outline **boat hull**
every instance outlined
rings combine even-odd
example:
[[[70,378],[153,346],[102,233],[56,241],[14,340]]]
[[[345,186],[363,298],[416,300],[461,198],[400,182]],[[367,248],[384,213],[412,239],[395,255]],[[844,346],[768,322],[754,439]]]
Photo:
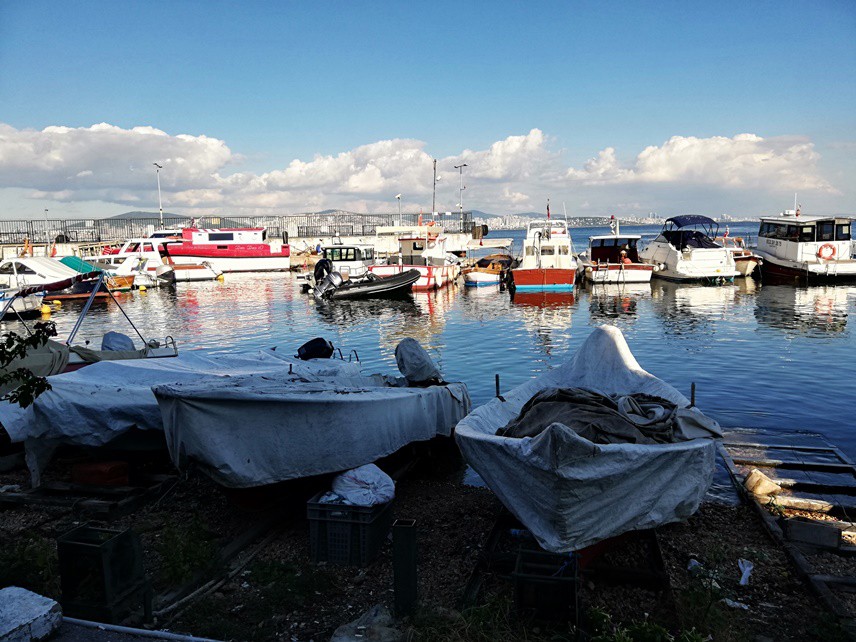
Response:
[[[856,281],[856,261],[851,259],[836,261],[829,261],[822,263],[800,263],[785,261],[769,256],[763,256],[763,261],[761,265],[761,272],[764,277],[771,277],[791,280],[795,279],[812,282],[835,282]]]
[[[254,272],[277,271],[287,271],[291,268],[290,256],[286,254],[277,255],[273,254],[249,256],[215,256],[203,251],[181,250],[170,248],[170,252],[175,266],[191,264],[207,263],[213,269],[222,273],[233,272]]]
[[[455,265],[430,265],[426,266],[408,265],[392,265],[369,266],[369,270],[374,274],[382,278],[397,275],[412,269],[417,270],[421,276],[412,286],[413,291],[428,291],[442,288],[449,284],[456,278],[460,268]]]
[[[654,266],[640,263],[628,264],[610,263],[606,264],[594,265],[590,264],[585,266],[585,276],[586,280],[592,283],[606,283],[611,284],[634,283],[646,283],[650,282],[654,270]]]
[[[576,270],[565,268],[534,268],[522,269],[518,268],[511,271],[513,284],[517,290],[548,291],[573,291],[576,275]]]
[[[464,273],[464,282],[465,286],[472,287],[495,286],[500,284],[501,280],[501,274],[498,272],[490,272],[473,270],[468,272]]]
[[[333,300],[351,300],[373,298],[388,298],[405,297],[409,295],[413,284],[421,277],[417,270],[411,270],[397,275],[373,280],[355,283],[347,283],[332,292],[329,298]]]

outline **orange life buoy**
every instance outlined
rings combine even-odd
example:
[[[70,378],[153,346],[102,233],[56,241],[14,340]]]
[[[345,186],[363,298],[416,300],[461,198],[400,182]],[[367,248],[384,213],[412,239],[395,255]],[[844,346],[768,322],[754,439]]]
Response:
[[[836,255],[836,248],[833,244],[825,243],[819,247],[817,253],[817,257],[821,259],[828,260],[834,258]]]
[[[418,226],[422,226],[423,224],[423,218],[421,212],[418,217]]]

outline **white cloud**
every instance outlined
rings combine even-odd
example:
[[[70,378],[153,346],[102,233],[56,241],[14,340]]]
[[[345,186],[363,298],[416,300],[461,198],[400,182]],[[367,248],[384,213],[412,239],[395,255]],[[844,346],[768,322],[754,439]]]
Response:
[[[230,212],[243,214],[284,213],[339,208],[361,211],[396,211],[395,194],[402,193],[404,210],[431,210],[433,161],[423,142],[412,138],[383,140],[338,153],[293,160],[284,167],[260,173],[233,170],[244,159],[232,151],[224,141],[202,135],[173,135],[149,126],[126,129],[104,123],[78,128],[55,126],[41,130],[19,129],[0,123],[0,189],[28,188],[31,198],[65,203],[94,202],[153,209],[157,205],[153,161],[163,165],[160,175],[165,209],[193,214]],[[466,206],[499,213],[540,209],[549,196],[557,203],[567,200],[568,211],[635,210],[666,209],[663,203],[681,192],[682,206],[703,190],[719,190],[724,194],[757,192],[761,197],[782,190],[837,194],[818,169],[820,158],[812,142],[799,138],[763,138],[753,134],[705,138],[677,136],[641,151],[632,162],[623,164],[614,146],[606,147],[579,168],[568,168],[541,129],[533,129],[526,134],[509,136],[480,151],[470,149],[438,160],[437,208],[442,211],[454,209],[459,197],[459,176],[453,166],[465,163]]]

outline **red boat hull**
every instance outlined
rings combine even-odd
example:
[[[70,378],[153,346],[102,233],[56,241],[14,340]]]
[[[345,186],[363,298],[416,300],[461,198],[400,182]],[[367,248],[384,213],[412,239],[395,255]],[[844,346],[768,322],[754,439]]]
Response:
[[[540,290],[562,290],[569,291],[573,289],[577,270],[557,268],[532,268],[530,269],[515,269],[511,272],[514,285],[517,289]]]

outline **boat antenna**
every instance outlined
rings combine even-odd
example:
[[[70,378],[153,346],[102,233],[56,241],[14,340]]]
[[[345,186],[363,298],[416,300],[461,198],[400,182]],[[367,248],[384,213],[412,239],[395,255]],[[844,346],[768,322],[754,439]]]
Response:
[[[566,226],[566,230],[570,244],[570,249],[572,256],[575,252],[575,249],[572,237],[570,233],[570,227],[568,221],[567,212],[565,203],[563,200],[563,211],[565,219]]]

